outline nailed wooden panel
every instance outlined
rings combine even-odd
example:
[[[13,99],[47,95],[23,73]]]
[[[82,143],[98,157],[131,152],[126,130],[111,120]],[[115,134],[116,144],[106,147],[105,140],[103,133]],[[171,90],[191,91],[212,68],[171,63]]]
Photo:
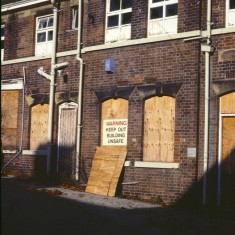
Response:
[[[14,90],[15,91],[2,91],[1,94],[1,104],[2,122],[1,124],[2,128],[17,128],[17,122],[18,106],[18,102],[19,92]]]
[[[114,147],[106,146],[104,147],[97,147],[95,155],[92,164],[91,172],[89,178],[86,189],[86,192],[102,195],[109,196],[115,196],[116,190],[118,183],[119,178],[125,161],[126,155],[126,146],[116,146]]]
[[[227,172],[231,172],[235,173],[234,159],[235,145],[235,117],[224,117],[223,120],[223,131],[222,140],[223,144],[222,149],[222,154],[223,164]]]
[[[1,122],[1,133],[2,145],[6,148],[13,148],[16,146],[17,128],[18,107],[18,105],[19,91],[14,90],[12,91],[2,91],[1,94],[1,113],[2,117]]]
[[[234,114],[235,114],[235,92],[231,92],[233,93],[230,93],[221,97],[221,113]]]
[[[47,104],[42,104],[44,105],[39,104],[37,105],[32,107],[31,112],[31,120],[30,139],[30,149],[45,149],[47,144],[48,134],[48,117],[49,105]]]
[[[109,120],[122,119],[128,119],[128,101],[124,99],[120,98],[116,99],[111,99],[107,100],[102,103],[102,109],[101,128],[101,142],[103,145],[103,137],[104,139],[103,132],[103,121],[106,120],[111,119]]]
[[[153,97],[145,101],[144,122],[144,160],[147,161],[174,162],[174,143],[175,121],[175,99],[171,97],[165,96],[163,97]]]

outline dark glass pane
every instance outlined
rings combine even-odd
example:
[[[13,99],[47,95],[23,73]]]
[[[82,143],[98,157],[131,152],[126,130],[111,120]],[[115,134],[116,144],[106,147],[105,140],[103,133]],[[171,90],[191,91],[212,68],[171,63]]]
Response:
[[[38,28],[40,29],[48,27],[47,26],[47,18],[42,18],[44,19],[39,19],[39,24]]]
[[[115,16],[109,16],[108,19],[108,27],[113,27],[118,26],[118,24],[119,16],[117,15],[113,15]]]
[[[230,0],[230,3],[229,8],[231,9],[235,9],[235,0]]]
[[[166,17],[173,16],[177,15],[178,13],[178,4],[170,4],[172,5],[167,5],[166,8]]]
[[[4,49],[4,41],[1,41],[1,49]]]
[[[121,23],[122,25],[126,24],[130,24],[131,22],[131,12],[127,13],[122,14],[121,18],[122,16]]]
[[[110,11],[113,11],[120,10],[120,1],[122,0],[110,0]]]
[[[48,41],[52,41],[53,39],[53,31],[48,31]]]
[[[151,8],[150,19],[156,19],[164,17],[163,16],[163,7],[154,7],[156,8]]]
[[[125,9],[133,7],[132,6],[132,0],[122,0],[122,4],[121,9]]]
[[[53,17],[50,17],[48,21],[48,27],[52,27],[53,25]]]
[[[43,33],[38,33],[37,36],[37,42],[45,42],[46,40],[46,32],[41,32]]]
[[[152,3],[155,3],[165,1],[163,0],[152,0]]]

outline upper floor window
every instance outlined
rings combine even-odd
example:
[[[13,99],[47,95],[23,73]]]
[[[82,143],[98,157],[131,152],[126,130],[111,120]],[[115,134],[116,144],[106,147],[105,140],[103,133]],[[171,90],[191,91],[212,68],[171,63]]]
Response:
[[[72,29],[76,30],[77,28],[78,30],[78,6],[76,6],[72,8]]]
[[[51,15],[48,16],[40,17],[37,18],[36,25],[36,45],[35,49],[36,55],[52,54],[52,49],[53,31],[53,16]]]
[[[148,36],[153,36],[172,33],[177,33],[178,12],[178,0],[149,0],[148,21]]]
[[[105,42],[109,42],[122,41],[127,40],[131,38],[131,23],[132,5],[132,1],[130,0],[107,0],[106,15],[106,35]]]
[[[4,37],[5,33],[4,35],[5,27],[5,25],[3,25],[5,24],[1,25],[1,61],[5,60],[4,59]]]
[[[235,27],[235,0],[227,0],[226,9],[227,7],[226,22],[226,27]]]

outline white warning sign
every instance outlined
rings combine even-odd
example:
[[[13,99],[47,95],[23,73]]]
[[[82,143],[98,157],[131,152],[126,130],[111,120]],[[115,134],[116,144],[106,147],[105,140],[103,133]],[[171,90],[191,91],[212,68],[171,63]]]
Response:
[[[107,120],[103,120],[103,145],[107,145],[126,146],[127,144],[127,133],[128,125],[127,127],[128,121],[128,119],[109,119]]]

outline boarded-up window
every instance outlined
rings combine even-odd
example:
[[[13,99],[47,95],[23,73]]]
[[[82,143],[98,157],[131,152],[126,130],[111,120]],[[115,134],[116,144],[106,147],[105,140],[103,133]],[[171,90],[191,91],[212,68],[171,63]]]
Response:
[[[31,112],[31,120],[30,139],[30,149],[35,150],[42,149],[46,149],[48,133],[48,114],[49,106],[48,104],[44,104],[44,105],[39,104],[37,105],[32,107]]]
[[[174,162],[174,144],[175,122],[175,99],[167,96],[161,97],[154,97],[150,98],[145,101],[144,120],[144,156],[143,160],[145,161]]]
[[[19,91],[15,90],[11,90],[13,91],[2,91],[1,94],[1,114],[2,118],[1,123],[1,133],[2,143],[3,149],[14,149],[16,148],[17,128],[18,105],[18,103]]]
[[[127,139],[128,117],[128,101],[124,99],[119,98],[117,99],[110,99],[102,103],[102,108],[101,129],[101,145],[119,145],[126,146],[127,144]]]
[[[231,92],[233,93],[230,93],[221,97],[221,113],[224,114],[235,114],[235,92]]]

